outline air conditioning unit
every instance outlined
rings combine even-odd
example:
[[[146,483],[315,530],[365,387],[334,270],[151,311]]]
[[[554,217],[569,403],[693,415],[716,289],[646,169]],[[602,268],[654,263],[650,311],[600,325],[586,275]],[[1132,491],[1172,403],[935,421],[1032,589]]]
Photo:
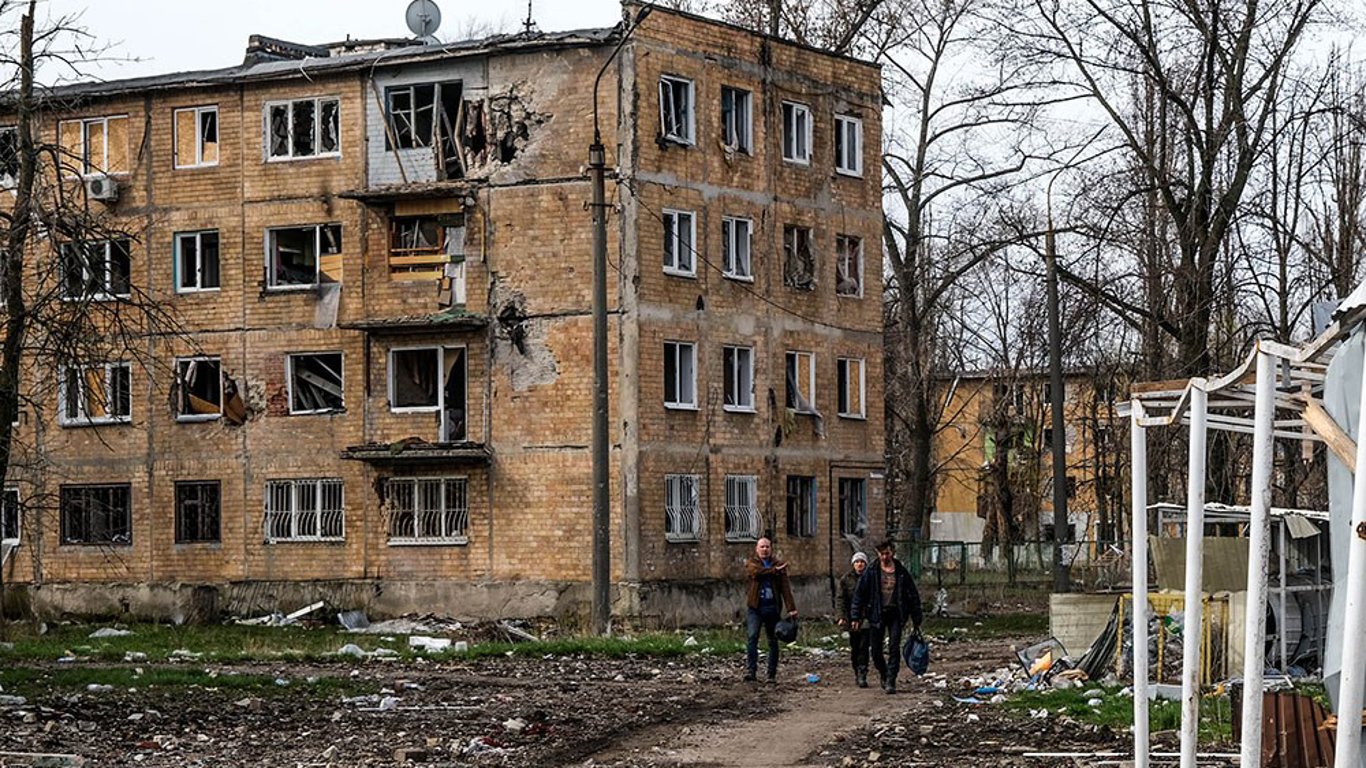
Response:
[[[117,201],[119,193],[119,186],[117,180],[107,175],[99,175],[88,178],[85,182],[88,198],[109,202]]]

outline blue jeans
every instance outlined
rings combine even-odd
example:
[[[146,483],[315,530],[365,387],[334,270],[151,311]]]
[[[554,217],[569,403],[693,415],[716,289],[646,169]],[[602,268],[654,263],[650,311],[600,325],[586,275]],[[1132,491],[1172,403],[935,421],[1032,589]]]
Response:
[[[747,632],[746,669],[749,676],[756,676],[758,656],[758,644],[761,626],[766,632],[768,640],[767,674],[769,678],[776,677],[779,652],[779,645],[775,630],[780,617],[776,609],[762,612],[752,608],[747,611],[746,626]]]

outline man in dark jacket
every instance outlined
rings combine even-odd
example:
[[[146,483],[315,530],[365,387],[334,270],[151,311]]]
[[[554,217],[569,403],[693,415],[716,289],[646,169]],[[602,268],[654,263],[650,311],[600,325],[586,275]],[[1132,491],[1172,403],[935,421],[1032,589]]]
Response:
[[[789,617],[796,618],[797,612],[790,586],[786,562],[773,557],[771,540],[767,538],[760,538],[746,564],[748,578],[746,627],[747,631],[746,681],[756,680],[759,635],[761,626],[766,632],[768,640],[767,679],[771,684],[776,681],[779,647],[775,629],[785,605]]]
[[[858,630],[866,622],[871,632],[870,646],[873,663],[879,673],[884,691],[889,694],[896,693],[896,680],[900,664],[901,640],[904,626],[908,618],[912,621],[915,632],[919,632],[923,617],[921,602],[910,573],[901,562],[894,557],[894,544],[889,540],[877,545],[878,563],[864,571],[855,590],[850,611],[851,629]],[[884,655],[884,642],[888,642],[889,660]]]
[[[848,630],[850,642],[851,660],[855,674],[857,687],[867,688],[867,671],[869,659],[869,630],[865,628],[855,630],[852,626],[851,611],[853,596],[862,575],[867,569],[868,557],[862,552],[855,552],[851,562],[851,570],[840,579],[838,606],[839,610],[838,625]]]

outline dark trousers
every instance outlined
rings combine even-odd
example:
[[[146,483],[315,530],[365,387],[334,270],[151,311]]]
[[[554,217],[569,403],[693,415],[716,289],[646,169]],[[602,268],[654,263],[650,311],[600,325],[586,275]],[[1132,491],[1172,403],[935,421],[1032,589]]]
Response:
[[[758,644],[761,627],[766,631],[768,642],[767,674],[770,678],[776,676],[779,652],[779,645],[775,630],[780,617],[776,610],[763,612],[750,608],[747,613],[746,627],[747,632],[746,667],[748,675],[756,675],[758,656]]]
[[[869,663],[870,637],[871,630],[866,627],[856,631],[852,630],[849,632],[851,659],[852,666],[856,673],[861,672],[866,672]]]
[[[870,644],[873,663],[879,674],[887,683],[895,684],[900,665],[901,640],[904,626],[904,620],[897,606],[887,606],[882,609],[880,624],[870,628],[871,635]],[[890,660],[884,654],[884,641],[889,646]]]

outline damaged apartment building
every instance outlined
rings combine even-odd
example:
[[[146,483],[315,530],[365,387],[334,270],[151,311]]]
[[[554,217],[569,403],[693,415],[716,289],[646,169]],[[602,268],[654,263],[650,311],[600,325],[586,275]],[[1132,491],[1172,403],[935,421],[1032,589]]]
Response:
[[[289,610],[316,600],[381,616],[421,610],[465,617],[583,615],[589,600],[592,506],[590,434],[593,395],[590,184],[585,169],[594,123],[594,78],[604,69],[597,108],[608,152],[611,565],[615,614],[668,623],[725,620],[742,612],[743,564],[759,535],[773,536],[799,587],[799,608],[828,611],[834,577],[885,528],[879,153],[882,97],[878,67],[681,12],[656,9],[638,25],[560,33],[528,33],[446,44],[386,39],[311,46],[252,36],[244,63],[229,68],[59,87],[44,104],[35,131],[76,161],[89,210],[130,235],[59,249],[73,289],[115,302],[135,290],[171,307],[184,332],[146,342],[153,360],[89,360],[35,377],[54,386],[20,421],[16,443],[46,462],[13,469],[5,487],[3,579],[37,612],[179,614]],[[13,141],[14,116],[0,114],[0,145]]]

